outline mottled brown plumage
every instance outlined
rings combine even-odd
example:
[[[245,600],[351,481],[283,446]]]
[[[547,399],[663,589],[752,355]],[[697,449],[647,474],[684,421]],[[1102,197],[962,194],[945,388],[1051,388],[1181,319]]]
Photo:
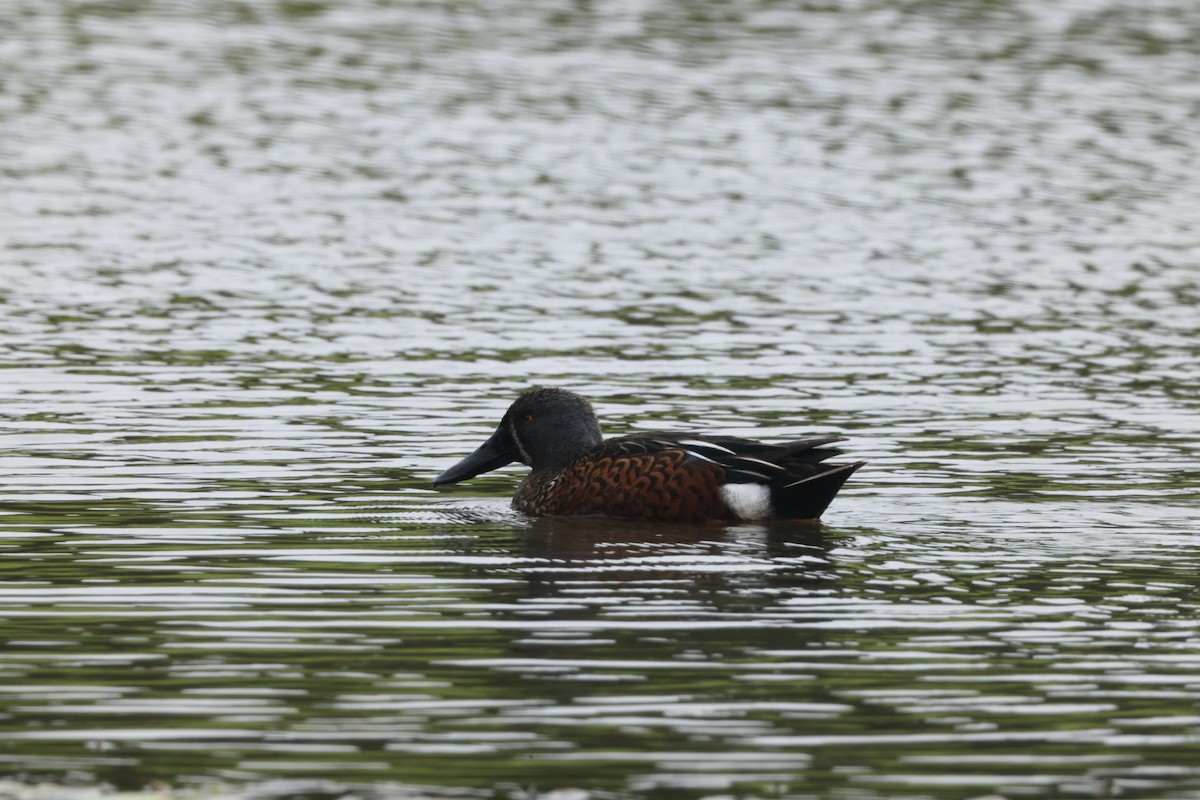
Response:
[[[564,468],[532,472],[521,484],[513,500],[514,509],[532,515],[595,514],[633,519],[701,522],[732,519],[730,510],[722,499],[720,490],[725,480],[725,471],[715,463],[691,458],[681,448],[653,452],[627,453],[615,439],[590,451]]]

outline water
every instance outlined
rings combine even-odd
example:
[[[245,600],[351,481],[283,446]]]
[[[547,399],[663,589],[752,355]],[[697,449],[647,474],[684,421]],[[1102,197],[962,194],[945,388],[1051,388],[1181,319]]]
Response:
[[[493,797],[1200,798],[1200,650],[1198,406],[1200,15],[1190,3],[1030,2],[632,3],[0,2],[0,232],[6,246],[0,264],[0,768],[11,794],[37,782],[138,789],[153,782],[254,794]],[[608,434],[665,426],[778,439],[844,432],[852,456],[869,460],[829,509],[825,526],[655,526],[604,520],[526,520],[507,509],[517,468],[437,492],[428,481],[480,442],[518,391],[535,384],[568,386],[593,398]]]

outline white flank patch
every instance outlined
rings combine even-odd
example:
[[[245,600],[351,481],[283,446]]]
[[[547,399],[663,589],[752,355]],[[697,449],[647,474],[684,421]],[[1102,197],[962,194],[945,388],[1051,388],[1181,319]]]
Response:
[[[763,484],[745,483],[732,483],[722,486],[722,495],[729,508],[740,518],[744,520],[759,520],[769,518],[772,512],[769,488]]]

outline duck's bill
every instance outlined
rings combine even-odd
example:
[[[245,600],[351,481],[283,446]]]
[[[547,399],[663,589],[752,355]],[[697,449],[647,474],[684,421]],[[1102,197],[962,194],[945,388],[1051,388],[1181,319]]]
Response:
[[[510,443],[510,437],[498,430],[474,452],[444,472],[433,480],[433,486],[456,483],[504,466],[517,460]]]

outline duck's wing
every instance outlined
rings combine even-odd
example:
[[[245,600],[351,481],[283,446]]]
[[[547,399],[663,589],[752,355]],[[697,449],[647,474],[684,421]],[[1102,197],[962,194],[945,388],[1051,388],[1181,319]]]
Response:
[[[840,455],[842,451],[823,447],[844,440],[844,436],[817,437],[774,444],[735,437],[702,435],[684,432],[653,432],[633,434],[604,442],[604,449],[627,454],[682,450],[690,457],[715,463],[724,469],[728,483],[756,483],[769,484],[785,478],[797,479],[829,471],[820,463],[833,456]]]
[[[816,437],[780,443],[767,443],[735,437],[702,435],[683,432],[648,432],[607,440],[601,447],[608,453],[625,455],[681,452],[686,455],[685,463],[706,462],[721,467],[725,484],[748,484],[749,497],[756,491],[769,500],[770,516],[795,519],[816,519],[821,515],[850,475],[865,463],[837,464],[824,463],[828,458],[839,455],[843,451],[825,446],[845,440],[839,436]]]

